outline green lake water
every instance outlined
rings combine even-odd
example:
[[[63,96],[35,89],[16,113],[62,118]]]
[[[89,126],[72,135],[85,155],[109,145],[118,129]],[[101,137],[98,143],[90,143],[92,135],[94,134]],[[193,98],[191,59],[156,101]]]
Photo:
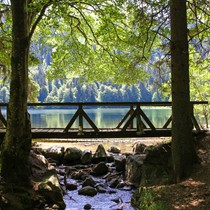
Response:
[[[34,128],[65,128],[68,123],[76,112],[76,109],[40,109],[34,110],[29,110],[31,118],[32,126]],[[85,111],[98,128],[115,128],[128,111],[130,108],[97,108],[95,109],[85,109]],[[167,108],[153,108],[151,109],[143,109],[144,112],[156,128],[161,128],[165,123],[171,114],[171,109]],[[90,127],[84,119],[84,127]],[[76,121],[72,127],[78,127],[78,121]]]

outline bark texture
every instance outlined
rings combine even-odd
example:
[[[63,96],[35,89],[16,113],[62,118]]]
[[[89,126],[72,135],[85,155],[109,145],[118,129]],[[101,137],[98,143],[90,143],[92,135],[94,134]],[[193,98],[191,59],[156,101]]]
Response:
[[[191,111],[190,100],[189,77],[189,64],[188,43],[188,39],[186,9],[186,0],[171,0],[170,4],[171,24],[171,60],[172,82],[172,144],[172,153],[174,174],[175,182],[178,182],[182,179],[186,177],[191,173],[195,155],[192,139],[192,134]]]
[[[13,27],[12,36],[13,40],[12,51],[11,66],[12,70],[10,88],[10,99],[8,107],[8,112],[7,120],[8,120],[6,136],[3,143],[2,156],[2,165],[1,174],[4,179],[6,183],[13,185],[29,185],[30,181],[29,152],[30,152],[31,144],[30,123],[29,116],[27,112],[27,105],[28,83],[28,65],[29,43],[29,35],[27,7],[27,0],[11,0],[12,12]]]

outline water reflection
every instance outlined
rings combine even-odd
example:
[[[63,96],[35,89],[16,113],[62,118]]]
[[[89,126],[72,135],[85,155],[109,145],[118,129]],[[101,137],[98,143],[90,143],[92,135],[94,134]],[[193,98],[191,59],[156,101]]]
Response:
[[[72,118],[76,111],[76,109],[55,109],[45,110],[38,109],[36,110],[29,110],[30,115],[33,128],[64,128]],[[85,111],[98,128],[115,128],[124,116],[129,110],[129,108],[99,108],[95,109],[85,109]],[[156,128],[161,128],[165,123],[171,114],[171,109],[166,108],[162,109],[158,108],[151,109],[143,109],[148,118],[149,118]],[[78,120],[76,120],[72,127],[77,129],[78,125]],[[84,127],[90,128],[90,126],[85,119],[84,122]],[[135,125],[135,119],[134,121],[134,127]]]

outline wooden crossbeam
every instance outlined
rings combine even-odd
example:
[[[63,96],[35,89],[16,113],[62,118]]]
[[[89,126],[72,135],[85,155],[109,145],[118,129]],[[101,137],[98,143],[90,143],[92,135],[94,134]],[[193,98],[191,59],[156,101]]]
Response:
[[[146,126],[141,119],[142,116],[143,119],[147,124],[153,131],[156,130],[156,129],[152,123],[146,115],[138,105],[136,108],[130,116],[130,117],[125,124],[121,130],[123,131],[127,131],[126,130],[131,123],[133,122],[134,118],[136,118],[137,122],[137,131],[141,133],[144,133],[143,129],[147,127]],[[126,119],[128,118],[127,113],[126,115]]]
[[[83,132],[83,116],[86,119],[89,124],[94,130],[95,132],[99,132],[99,129],[97,127],[87,114],[83,109],[82,106],[79,106],[78,110],[76,112],[64,130],[64,132],[68,132],[68,131],[76,120],[78,117],[79,119],[79,134],[81,135]]]
[[[146,115],[143,111],[143,110],[139,108],[139,110],[140,114],[145,121],[152,130],[156,130],[156,128],[155,127]]]
[[[3,115],[2,114],[0,109],[0,120],[3,124],[6,128],[7,126],[7,122]]]
[[[172,115],[171,115],[164,125],[163,127],[164,129],[167,128],[172,121]]]
[[[80,113],[78,112],[80,112],[79,108],[73,116],[69,123],[67,125],[65,129],[64,128],[64,132],[68,132],[68,131],[71,127],[79,115]]]

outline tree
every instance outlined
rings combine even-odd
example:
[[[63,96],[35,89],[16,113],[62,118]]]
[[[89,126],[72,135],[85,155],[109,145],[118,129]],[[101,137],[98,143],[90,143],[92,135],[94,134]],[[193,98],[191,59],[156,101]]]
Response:
[[[6,135],[5,140],[3,144],[2,155],[2,163],[1,174],[5,181],[9,184],[13,184],[14,186],[18,184],[23,186],[30,184],[30,176],[29,161],[28,159],[31,146],[30,123],[28,116],[27,109],[28,73],[28,64],[29,42],[29,32],[28,23],[29,19],[28,15],[26,11],[27,4],[27,0],[20,0],[11,2],[12,18],[13,22],[12,29],[12,51],[11,66],[12,70],[11,75],[10,94],[10,98],[8,108],[8,123]]]
[[[41,26],[37,31],[37,35],[44,34],[48,34],[52,39],[46,36],[49,41],[52,48],[54,61],[56,61],[52,66],[50,75],[55,74],[62,77],[67,78],[67,71],[70,76],[77,74],[83,75],[83,80],[100,80],[110,78],[118,82],[126,82],[132,84],[140,79],[145,78],[147,74],[143,70],[150,58],[153,49],[162,46],[167,48],[170,38],[168,13],[169,5],[167,0],[151,1],[113,1],[91,1],[87,0],[80,2],[74,2],[67,0],[60,1],[50,0],[35,1],[29,0],[12,0],[11,6],[13,25],[12,59],[11,62],[12,70],[11,79],[10,100],[8,110],[8,126],[2,154],[2,175],[6,182],[16,184],[25,185],[29,184],[29,173],[28,155],[31,147],[30,126],[27,111],[28,77],[29,47],[32,36],[41,20]],[[185,148],[178,153],[177,163],[175,167],[177,180],[188,174],[190,167],[185,169],[183,167],[187,162],[191,163],[192,151],[191,145],[189,150]],[[174,86],[175,90],[175,100],[181,100],[186,109],[187,118],[185,123],[189,123],[189,100],[187,83],[189,82],[187,75],[188,71],[186,66],[188,65],[187,56],[182,54],[181,59],[185,66],[185,75],[186,81],[182,81],[184,85],[184,93],[187,97],[186,101],[179,98],[183,96],[176,85]],[[182,130],[174,129],[172,133],[174,139],[181,137],[185,143],[181,142],[183,147],[189,146],[189,138],[185,141],[184,137],[189,133],[189,124],[187,129]],[[173,27],[175,28],[177,19],[176,11],[181,5],[181,0],[171,0],[171,14]],[[180,111],[176,101],[174,105],[176,110],[173,113],[174,122],[179,122],[180,118]],[[185,149],[188,153],[188,159],[184,164],[180,164],[181,158]],[[173,48],[174,44],[177,51],[179,48],[174,38],[171,49],[174,50],[172,55],[174,61],[177,52]],[[186,42],[186,34],[187,28],[185,20],[185,25],[182,25],[184,31],[183,38]],[[175,140],[173,146],[177,148],[180,146],[180,141]],[[179,27],[177,29],[178,35],[182,34]],[[186,6],[184,12],[182,8],[182,14],[186,13]],[[180,83],[173,76],[174,81]],[[188,50],[185,42],[185,50]],[[23,162],[20,168],[19,162]],[[176,69],[175,65],[171,67]]]
[[[186,177],[189,176],[192,170],[193,164],[195,161],[195,153],[193,145],[192,134],[192,126],[191,115],[192,113],[190,101],[189,80],[189,60],[188,37],[187,22],[186,5],[186,1],[182,0],[172,0],[170,4],[171,30],[171,61],[172,83],[172,145],[172,149],[173,165],[175,174],[175,178],[177,182]]]
[[[32,22],[37,13],[31,12],[29,10],[29,4],[32,2],[28,0],[16,0],[11,2],[11,5],[6,5],[6,11],[11,9],[12,17],[12,47],[10,89],[10,97],[8,106],[7,121],[8,121],[6,134],[2,149],[1,160],[2,164],[1,169],[1,174],[7,184],[6,186],[14,188],[20,186],[30,186],[30,175],[29,154],[31,147],[31,129],[29,116],[27,110],[28,88],[28,73],[29,53],[30,41],[35,29],[50,2],[45,3],[35,22]]]

